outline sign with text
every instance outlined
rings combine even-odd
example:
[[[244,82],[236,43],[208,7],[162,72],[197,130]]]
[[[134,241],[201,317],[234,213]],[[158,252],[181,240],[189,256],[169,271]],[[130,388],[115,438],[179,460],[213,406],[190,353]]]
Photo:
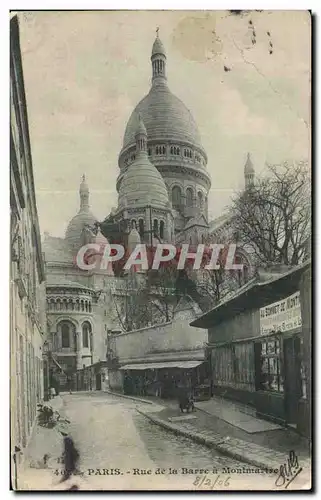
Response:
[[[265,307],[260,309],[260,331],[261,335],[265,335],[275,331],[285,332],[301,326],[302,323],[301,318],[300,292],[296,292],[290,296],[280,301],[271,304]]]

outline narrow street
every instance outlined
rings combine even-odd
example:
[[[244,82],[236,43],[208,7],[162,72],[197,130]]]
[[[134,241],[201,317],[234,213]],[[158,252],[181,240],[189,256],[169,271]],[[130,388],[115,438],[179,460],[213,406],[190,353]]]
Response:
[[[233,468],[252,467],[221,455],[217,452],[167,431],[151,423],[136,411],[137,407],[142,405],[134,401],[98,392],[67,395],[63,396],[64,403],[63,412],[71,422],[69,429],[80,455],[80,468],[84,475],[81,481],[81,489],[165,489],[223,489],[232,490],[236,488],[265,487],[273,488],[274,480],[272,476],[259,474],[224,473],[223,467]],[[57,464],[57,470],[63,470],[63,465]],[[169,469],[176,470],[178,474],[171,474]],[[158,469],[163,469],[163,475]],[[59,476],[54,478],[59,482]],[[51,472],[55,474],[54,467]]]

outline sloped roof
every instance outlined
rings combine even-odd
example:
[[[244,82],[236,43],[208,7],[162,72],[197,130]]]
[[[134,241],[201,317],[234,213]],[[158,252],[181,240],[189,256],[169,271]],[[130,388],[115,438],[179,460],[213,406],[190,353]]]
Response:
[[[286,293],[295,292],[298,286],[298,280],[302,272],[311,264],[310,259],[301,264],[292,268],[285,272],[281,273],[267,273],[260,276],[259,274],[245,285],[235,292],[232,296],[230,295],[209,311],[192,322],[191,326],[202,328],[209,328],[218,323],[239,313],[247,309],[258,309],[270,303],[274,300],[280,300]]]
[[[50,276],[46,285],[47,288],[55,287],[66,288],[83,289],[81,290],[93,291],[93,289],[89,287],[78,282],[75,282],[67,280],[60,276]]]
[[[209,226],[205,216],[202,214],[200,215],[199,215],[190,219],[185,226],[183,230],[185,230],[195,226],[200,226],[208,228]]]

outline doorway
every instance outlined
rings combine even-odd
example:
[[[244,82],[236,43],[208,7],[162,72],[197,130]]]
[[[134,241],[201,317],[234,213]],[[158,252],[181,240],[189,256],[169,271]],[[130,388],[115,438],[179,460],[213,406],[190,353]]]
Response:
[[[283,346],[284,352],[284,384],[285,396],[284,400],[286,420],[288,424],[296,425],[298,421],[299,402],[301,395],[301,385],[300,362],[300,336],[295,336],[284,340]]]
[[[101,390],[102,383],[101,382],[101,374],[99,373],[97,374],[96,375],[96,390]]]

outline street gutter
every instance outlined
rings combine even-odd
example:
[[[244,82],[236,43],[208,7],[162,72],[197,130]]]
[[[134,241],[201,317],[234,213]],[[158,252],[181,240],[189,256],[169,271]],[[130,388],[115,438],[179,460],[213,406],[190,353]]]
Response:
[[[152,401],[147,400],[132,396],[121,394],[123,393],[114,392],[109,390],[105,390],[102,392],[104,392],[111,395],[120,397],[142,403],[147,404],[153,405],[155,403]]]

